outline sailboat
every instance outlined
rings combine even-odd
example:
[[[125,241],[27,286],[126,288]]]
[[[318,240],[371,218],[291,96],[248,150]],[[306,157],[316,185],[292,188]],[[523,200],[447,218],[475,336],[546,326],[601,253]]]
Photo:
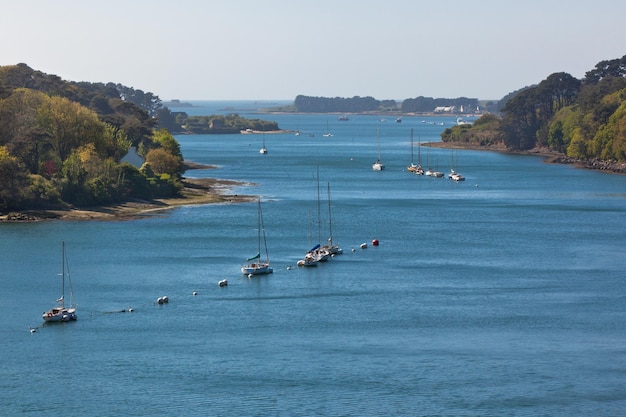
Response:
[[[317,243],[312,249],[307,252],[312,255],[314,260],[318,262],[325,262],[329,260],[331,255],[327,248],[321,246],[321,243]],[[319,167],[318,165],[316,174],[317,178],[317,212],[318,238],[318,242],[321,242],[321,199],[320,194],[319,171]]]
[[[323,134],[323,137],[332,137],[333,135],[334,134],[330,133],[328,122],[327,120],[326,125],[327,125],[326,128],[326,133]]]
[[[410,154],[410,164],[407,168],[407,171],[418,174],[423,174],[424,172],[422,168],[419,164],[417,166],[413,161],[413,150],[414,146],[413,141],[413,128],[411,128],[410,133],[411,131]],[[421,169],[421,173],[419,172]]]
[[[259,151],[260,154],[267,154],[268,152],[268,151],[265,145],[265,132],[263,129],[263,137],[262,135],[263,141],[262,147]]]
[[[459,173],[455,171],[454,166],[454,153],[452,153],[451,156],[451,169],[448,178],[457,182],[465,181],[465,177]]]
[[[418,136],[418,163],[414,172],[418,175],[424,175],[424,170],[421,164],[421,146],[420,139]]]
[[[297,262],[297,266],[315,266],[314,264],[321,262],[325,262],[329,260],[331,256],[331,254],[326,246],[322,246],[321,243],[317,243],[310,249],[306,253],[304,259]],[[317,208],[318,242],[321,242],[321,217],[320,196],[319,173],[319,165],[317,168]],[[309,215],[309,234],[311,238],[311,221]]]
[[[376,171],[380,171],[384,170],[385,166],[384,165],[381,161],[380,158],[380,146],[379,129],[377,125],[377,131],[378,151],[378,157],[377,161],[373,164],[372,165],[372,169]]]
[[[64,322],[77,320],[76,309],[76,305],[74,302],[73,292],[71,284],[71,280],[69,270],[69,265],[67,265],[67,260],[65,250],[65,242],[62,242],[62,294],[60,298],[55,301],[59,304],[41,315],[45,322]],[[66,267],[68,272],[67,274],[68,282],[70,286],[70,306],[65,308],[65,287]]]
[[[332,226],[331,206],[330,201],[330,185],[328,182],[327,186],[328,190],[328,204],[329,226],[329,233],[328,244],[323,246],[322,249],[326,250],[332,256],[342,254],[344,250],[337,245],[333,243]]]
[[[242,266],[241,271],[245,275],[254,275],[269,274],[273,272],[273,270],[270,265],[264,226],[261,207],[261,203],[259,198],[258,203],[258,251],[256,255],[247,259],[246,260],[246,265]],[[265,253],[265,260],[262,260],[261,255],[261,236],[263,237],[263,241]]]

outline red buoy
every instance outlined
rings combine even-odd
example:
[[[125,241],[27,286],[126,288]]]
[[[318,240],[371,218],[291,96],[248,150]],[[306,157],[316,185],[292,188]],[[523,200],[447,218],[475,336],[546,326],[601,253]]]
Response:
[[[373,239],[372,241],[372,245],[374,246],[378,246],[379,244],[379,243],[378,239]]]

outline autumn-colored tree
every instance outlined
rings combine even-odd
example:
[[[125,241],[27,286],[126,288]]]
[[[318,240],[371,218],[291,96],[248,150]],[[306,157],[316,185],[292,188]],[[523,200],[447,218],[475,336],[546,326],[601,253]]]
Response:
[[[162,148],[151,149],[146,156],[146,163],[149,164],[153,171],[158,175],[165,174],[176,175],[177,177],[180,170],[181,162],[179,158]]]

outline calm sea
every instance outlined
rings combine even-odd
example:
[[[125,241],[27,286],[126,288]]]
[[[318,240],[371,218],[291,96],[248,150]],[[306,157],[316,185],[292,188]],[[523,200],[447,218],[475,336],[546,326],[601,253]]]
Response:
[[[458,415],[469,416],[617,416],[626,408],[626,177],[544,163],[540,157],[414,147],[413,159],[447,173],[452,165],[467,178],[464,183],[418,176],[405,171],[411,160],[410,129],[414,128],[414,142],[438,141],[442,130],[456,121],[445,117],[404,117],[401,123],[372,116],[352,116],[349,121],[337,121],[337,115],[258,115],[255,102],[212,103],[199,103],[187,113],[237,112],[243,116],[276,120],[283,129],[299,130],[301,134],[264,135],[269,154],[261,156],[262,135],[177,136],[187,160],[217,165],[219,169],[189,171],[188,176],[234,179],[250,183],[231,192],[261,196],[273,275],[248,279],[239,273],[242,262],[257,251],[256,204],[188,206],[132,221],[47,222],[24,224],[0,224],[0,291],[4,314],[0,344],[0,415],[51,415],[382,416]],[[60,296],[61,242],[65,240],[73,286],[79,306],[77,322],[41,326],[41,315]],[[329,235],[328,190],[330,185],[333,238],[345,253],[316,268],[302,269],[294,266],[308,248]],[[370,169],[378,155],[377,127],[385,172]],[[170,304],[156,305],[157,297],[169,295]],[[217,287],[220,279],[229,279],[228,287]],[[118,313],[132,306],[135,312]]]

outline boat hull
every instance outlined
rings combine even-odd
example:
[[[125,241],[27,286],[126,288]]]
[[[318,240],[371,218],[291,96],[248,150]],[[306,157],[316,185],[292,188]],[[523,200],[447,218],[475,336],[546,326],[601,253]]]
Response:
[[[273,269],[271,268],[269,264],[255,264],[251,265],[247,265],[242,267],[241,270],[242,274],[247,275],[257,275],[268,274],[273,273]]]
[[[45,322],[64,322],[73,321],[77,320],[77,316],[74,308],[69,309],[65,309],[53,308],[47,312],[43,313],[42,317]]]

